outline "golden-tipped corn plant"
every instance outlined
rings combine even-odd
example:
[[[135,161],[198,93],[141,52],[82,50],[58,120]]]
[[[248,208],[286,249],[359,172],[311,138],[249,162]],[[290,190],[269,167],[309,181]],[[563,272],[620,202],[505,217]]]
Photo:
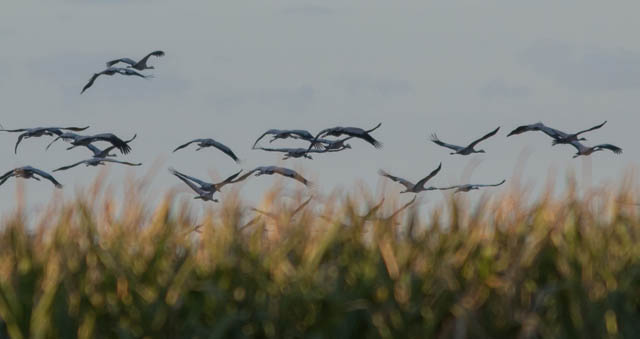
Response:
[[[525,202],[522,194],[515,189],[493,194],[470,208],[463,195],[451,196],[443,207],[417,203],[391,218],[394,203],[389,197],[381,206],[359,194],[313,198],[306,206],[299,207],[308,197],[302,193],[293,199],[273,190],[254,211],[229,192],[219,205],[211,204],[199,221],[191,214],[203,204],[179,199],[171,193],[157,207],[148,206],[138,194],[128,194],[126,203],[118,202],[96,188],[72,201],[54,204],[39,219],[20,212],[4,217],[0,235],[0,335],[15,338],[349,338],[637,338],[640,331],[640,220],[627,192],[602,191],[578,195],[571,189],[561,196],[546,194],[534,202]]]

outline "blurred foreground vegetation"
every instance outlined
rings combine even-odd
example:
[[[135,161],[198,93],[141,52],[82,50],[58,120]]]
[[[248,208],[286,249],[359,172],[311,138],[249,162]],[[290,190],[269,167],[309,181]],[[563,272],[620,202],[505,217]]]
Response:
[[[357,194],[316,198],[293,215],[299,204],[276,189],[266,195],[260,209],[273,215],[254,213],[229,192],[220,205],[212,205],[202,220],[194,220],[192,210],[203,203],[182,202],[170,193],[161,205],[151,209],[132,189],[124,206],[96,186],[71,202],[54,202],[41,217],[26,216],[19,208],[15,215],[4,216],[0,233],[0,336],[15,338],[352,338],[637,338],[640,334],[640,220],[636,209],[626,192],[601,191],[579,196],[571,188],[559,198],[546,194],[533,203],[515,189],[496,192],[470,209],[464,195],[459,193],[440,208],[417,203],[391,219],[392,201],[371,210],[378,202]]]

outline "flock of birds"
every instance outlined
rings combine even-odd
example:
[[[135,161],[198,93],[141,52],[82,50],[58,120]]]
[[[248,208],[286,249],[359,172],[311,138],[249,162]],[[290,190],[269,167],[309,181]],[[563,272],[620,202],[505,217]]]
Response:
[[[354,127],[335,127],[324,129],[314,135],[307,130],[287,129],[272,129],[265,131],[254,143],[251,149],[283,153],[283,159],[296,158],[312,159],[312,154],[339,152],[352,148],[347,141],[359,139],[377,148],[381,148],[383,144],[370,134],[381,127],[380,123],[369,129]],[[52,144],[61,139],[69,143],[67,150],[83,146],[93,154],[90,158],[52,170],[52,172],[65,171],[80,165],[95,166],[112,163],[130,166],[139,166],[143,164],[117,160],[111,152],[116,150],[125,155],[131,151],[130,143],[135,139],[135,135],[126,141],[111,133],[104,133],[92,135],[81,135],[73,132],[83,132],[90,127],[44,127],[13,129],[0,129],[0,131],[21,133],[13,149],[16,154],[22,140],[35,137],[49,136],[54,138],[46,148],[48,150]],[[307,186],[312,185],[309,181],[292,169],[276,166],[259,166],[241,175],[242,169],[218,183],[210,183],[169,168],[170,173],[186,184],[197,194],[194,199],[219,202],[213,195],[227,185],[243,181],[251,176],[272,175],[276,174],[293,179]],[[539,123],[520,126],[509,133],[506,137],[532,131],[540,131],[552,138],[552,145],[565,144],[573,146],[577,151],[573,157],[586,156],[598,151],[608,150],[618,154],[622,152],[621,148],[611,144],[600,144],[588,147],[580,142],[586,140],[582,134],[601,128],[606,122],[575,133],[566,133]],[[153,76],[137,72],[155,68],[146,64],[150,56],[163,57],[165,53],[159,50],[150,53],[138,61],[126,58],[109,61],[105,70],[94,74],[82,89],[81,94],[91,87],[100,75],[117,75],[136,76],[147,79]],[[437,168],[415,183],[379,170],[379,174],[405,187],[404,193],[415,193],[434,190],[455,190],[455,192],[467,192],[485,187],[494,187],[504,184],[505,180],[492,184],[464,184],[445,187],[424,186],[443,168],[441,162]],[[13,169],[0,176],[0,186],[11,177],[40,180],[41,178],[51,181],[58,189],[63,187],[52,175],[42,170],[28,166]],[[430,140],[437,145],[452,150],[451,155],[468,155],[476,153],[485,153],[485,150],[474,148],[480,143],[498,133],[499,127],[465,146],[460,146],[443,142],[434,133]],[[207,148],[214,148],[222,152],[239,164],[240,160],[230,148],[222,143],[210,138],[190,140],[175,148],[173,152],[186,148],[192,144],[197,144],[197,151]],[[307,142],[307,147],[293,148],[279,148],[259,146],[260,141],[269,135],[269,143],[285,139],[295,139]],[[102,149],[95,145],[99,142],[109,143],[108,147]],[[113,67],[118,63],[128,64],[127,68]]]

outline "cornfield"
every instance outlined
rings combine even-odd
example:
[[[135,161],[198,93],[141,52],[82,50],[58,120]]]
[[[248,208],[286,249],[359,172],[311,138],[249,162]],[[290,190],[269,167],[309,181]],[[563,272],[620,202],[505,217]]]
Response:
[[[73,201],[53,201],[40,217],[27,216],[19,205],[14,214],[4,216],[0,233],[0,336],[15,338],[389,338],[637,338],[640,328],[640,219],[627,182],[619,189],[604,189],[578,194],[573,184],[562,194],[544,193],[535,199],[514,188],[485,195],[472,209],[463,194],[453,195],[440,206],[417,203],[393,216],[393,201],[380,202],[361,192],[312,197],[308,204],[297,209],[307,196],[290,199],[278,186],[266,194],[256,213],[231,191],[220,204],[209,204],[203,218],[194,218],[193,208],[203,206],[170,191],[158,206],[148,206],[137,191],[144,183],[131,184],[125,203],[118,201],[98,184],[78,194]]]

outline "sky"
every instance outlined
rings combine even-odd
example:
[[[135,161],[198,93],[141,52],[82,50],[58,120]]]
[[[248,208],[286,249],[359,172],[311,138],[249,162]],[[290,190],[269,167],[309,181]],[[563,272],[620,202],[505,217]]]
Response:
[[[48,126],[92,126],[85,133],[112,132],[124,139],[137,134],[131,153],[118,159],[145,164],[136,169],[108,165],[107,183],[119,188],[129,176],[144,176],[156,163],[159,170],[151,186],[157,193],[176,187],[187,198],[192,194],[165,169],[171,167],[203,179],[218,180],[238,170],[275,164],[297,169],[315,183],[314,192],[329,192],[338,187],[348,192],[360,182],[374,191],[395,195],[402,189],[379,178],[378,168],[413,181],[424,177],[442,161],[443,169],[431,183],[440,186],[462,183],[494,183],[518,175],[534,186],[541,185],[552,172],[561,186],[567,173],[574,173],[587,185],[618,181],[640,159],[635,133],[640,120],[637,109],[640,98],[640,21],[636,19],[640,3],[629,1],[612,4],[599,1],[563,2],[470,1],[442,2],[412,1],[245,1],[91,0],[43,1],[8,1],[0,11],[0,99],[2,103],[0,122],[5,128]],[[361,141],[354,140],[350,151],[315,156],[313,160],[279,160],[281,155],[251,150],[252,141],[269,128],[309,129],[312,133],[331,126],[372,127],[381,122],[383,126],[372,134],[385,145],[380,151]],[[90,157],[86,150],[67,151],[61,142],[45,152],[49,137],[24,140],[16,155],[12,151],[18,134],[2,133],[0,139],[1,173],[23,164],[49,170]],[[539,122],[570,132],[590,127],[607,120],[605,127],[587,135],[587,144],[610,143],[623,147],[624,153],[599,152],[586,159],[572,159],[572,146],[550,146],[550,139],[537,132],[506,138],[508,132],[519,125]],[[100,169],[79,167],[54,174],[66,187],[60,192],[45,182],[25,181],[28,206],[35,210],[51,199],[69,199],[93,181]],[[150,58],[154,78],[102,77],[83,95],[79,92],[93,73],[103,70],[105,61],[122,57],[139,58],[158,48],[166,52],[165,58]],[[432,132],[448,143],[465,144],[499,126],[499,134],[479,145],[488,153],[464,157],[449,155],[449,151],[427,141]],[[231,147],[243,161],[240,165],[216,150],[170,152],[177,146],[193,138],[211,137]],[[254,202],[278,178],[263,176],[241,186],[242,197]],[[0,186],[0,214],[15,206],[16,179]],[[442,192],[423,193],[425,204],[442,201]],[[276,142],[270,146],[303,147],[304,142]],[[297,182],[286,182],[287,187],[299,188]]]

